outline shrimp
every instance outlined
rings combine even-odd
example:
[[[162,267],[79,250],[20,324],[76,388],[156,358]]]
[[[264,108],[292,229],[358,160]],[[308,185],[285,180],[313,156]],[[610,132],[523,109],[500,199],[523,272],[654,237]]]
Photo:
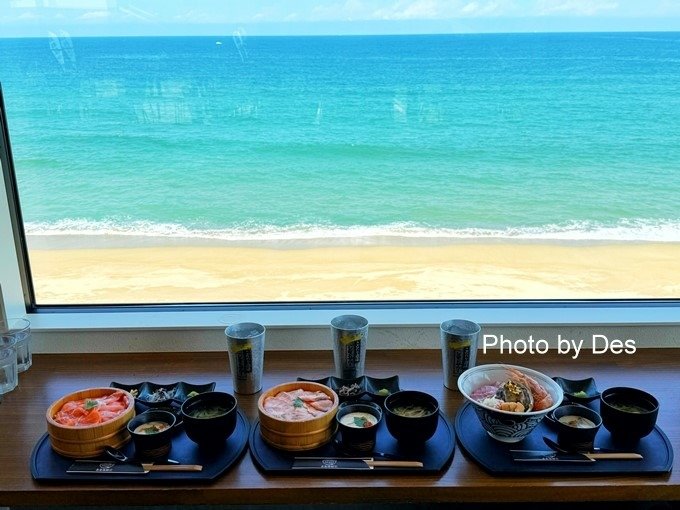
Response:
[[[511,373],[513,378],[517,379],[529,388],[532,394],[534,402],[531,411],[540,411],[548,408],[552,406],[554,402],[551,396],[543,386],[539,384],[536,380],[514,368],[508,367],[509,372]]]

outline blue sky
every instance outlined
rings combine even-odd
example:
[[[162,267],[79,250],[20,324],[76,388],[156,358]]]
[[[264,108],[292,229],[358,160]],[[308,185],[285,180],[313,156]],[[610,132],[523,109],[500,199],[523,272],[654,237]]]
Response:
[[[502,32],[680,30],[680,0],[316,0],[237,0],[9,0],[0,0],[0,37],[45,36],[48,31],[66,30],[74,36],[113,35],[213,35],[230,34],[237,29],[248,35],[331,34],[369,34]]]

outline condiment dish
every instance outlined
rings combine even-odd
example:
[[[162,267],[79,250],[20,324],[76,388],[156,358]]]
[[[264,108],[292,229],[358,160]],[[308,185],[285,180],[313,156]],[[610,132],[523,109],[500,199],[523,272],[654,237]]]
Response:
[[[339,378],[331,375],[330,380],[330,386],[338,395],[340,402],[356,400],[366,394],[366,378],[362,376],[356,378],[348,379]]]
[[[214,382],[203,384],[193,384],[185,382],[179,382],[163,384],[147,381],[133,384],[126,384],[115,382],[111,382],[110,386],[116,388],[122,389],[131,393],[135,398],[138,403],[142,403],[145,407],[160,408],[168,408],[174,404],[179,406],[188,398],[197,394],[209,392],[214,390],[216,383]]]
[[[383,404],[386,397],[396,392],[400,391],[399,380],[398,374],[394,376],[385,378],[377,378],[366,376],[366,383],[367,393],[371,399],[378,403]]]
[[[553,377],[553,379],[562,389],[566,400],[577,403],[587,403],[599,398],[600,394],[596,386],[594,378],[590,378],[575,380],[568,379],[560,377]]]
[[[370,399],[380,404],[384,402],[386,396],[395,392],[400,391],[399,382],[399,377],[396,375],[385,378],[378,378],[367,376],[362,376],[351,379],[345,379],[333,376],[317,379],[310,379],[299,377],[296,379],[300,381],[313,382],[327,386],[337,393],[340,402],[364,400]]]

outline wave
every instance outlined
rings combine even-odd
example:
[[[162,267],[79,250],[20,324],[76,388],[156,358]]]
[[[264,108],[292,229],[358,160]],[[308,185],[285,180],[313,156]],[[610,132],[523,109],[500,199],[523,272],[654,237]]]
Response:
[[[624,219],[610,225],[591,221],[570,222],[561,225],[555,224],[498,228],[442,228],[405,222],[374,226],[363,226],[313,225],[303,224],[287,226],[259,225],[248,224],[226,228],[191,228],[177,223],[158,223],[143,221],[132,221],[128,222],[111,220],[97,221],[82,219],[67,219],[54,222],[26,222],[25,231],[28,237],[129,237],[179,241],[200,240],[239,244],[244,243],[295,242],[336,245],[340,244],[361,245],[426,241],[441,243],[447,242],[481,240],[573,241],[594,242],[600,241],[619,242],[680,242],[680,220],[656,220]]]

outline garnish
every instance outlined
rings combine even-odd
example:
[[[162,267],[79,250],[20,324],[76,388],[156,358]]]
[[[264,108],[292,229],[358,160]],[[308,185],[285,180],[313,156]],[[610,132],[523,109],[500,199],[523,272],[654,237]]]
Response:
[[[588,396],[586,392],[582,390],[573,393],[573,396],[579,398],[585,398]]]
[[[303,401],[298,397],[296,397],[293,401],[293,405],[295,408],[299,408],[304,406]]]
[[[390,393],[388,389],[386,388],[382,388],[376,393],[380,396],[388,396]]]
[[[362,416],[360,417],[355,416],[353,419],[354,421],[354,425],[359,428],[367,428],[372,426],[372,423],[366,418]]]
[[[84,409],[89,411],[95,408],[99,405],[98,401],[94,400],[86,400],[84,404]]]

